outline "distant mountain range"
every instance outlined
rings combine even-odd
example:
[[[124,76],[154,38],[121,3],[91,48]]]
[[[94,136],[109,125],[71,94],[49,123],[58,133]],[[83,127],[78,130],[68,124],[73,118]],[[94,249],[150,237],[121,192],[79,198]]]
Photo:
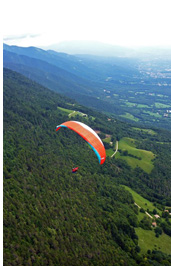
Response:
[[[135,60],[122,58],[100,58],[93,56],[75,56],[57,52],[50,50],[46,51],[42,49],[34,47],[26,47],[11,46],[4,44],[3,63],[4,67],[5,67],[18,72],[48,88],[73,98],[83,104],[93,107],[103,106],[105,112],[111,104],[103,102],[98,98],[101,93],[107,86],[106,80],[111,76],[116,82],[123,77],[129,79],[134,76],[139,74],[136,66],[138,62]],[[116,107],[112,105],[111,108],[117,111]]]
[[[78,76],[95,81],[104,79],[113,73],[111,73],[111,66],[113,67],[112,71],[115,73],[117,72],[117,77],[119,77],[118,75],[124,75],[129,71],[129,77],[130,74],[135,75],[135,70],[137,75],[137,68],[136,70],[137,61],[136,59],[125,58],[117,58],[119,57],[112,58],[100,57],[95,55],[93,56],[84,55],[78,56],[70,55],[66,53],[60,52],[53,50],[45,50],[35,47],[26,47],[10,46],[4,43],[3,50],[14,53],[18,55],[22,55],[47,62],[48,63],[56,66]],[[132,69],[134,73],[131,73]],[[3,60],[6,62],[6,59]],[[129,65],[129,70],[128,69]]]
[[[66,42],[62,42],[57,44],[51,45],[47,47],[44,47],[44,49],[51,49],[60,52],[62,52],[70,54],[87,54],[99,56],[127,56],[133,53],[134,52],[132,49],[119,46],[116,46],[104,43],[97,42],[81,41],[70,41]]]
[[[151,47],[130,47],[113,45],[105,43],[89,41],[65,41],[67,42],[63,42],[51,45],[44,47],[42,46],[43,49],[51,49],[55,51],[62,52],[70,54],[86,54],[99,56],[126,57],[139,57],[152,58],[156,57],[163,58],[171,58],[171,47],[169,46],[165,47],[161,46]]]

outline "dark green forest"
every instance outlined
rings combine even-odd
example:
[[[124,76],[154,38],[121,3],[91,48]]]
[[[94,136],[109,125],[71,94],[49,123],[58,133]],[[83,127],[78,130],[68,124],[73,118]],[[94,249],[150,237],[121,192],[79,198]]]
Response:
[[[143,131],[137,131],[130,125],[117,120],[78,104],[75,101],[49,90],[19,74],[10,70],[4,69],[3,122],[3,148],[4,152],[3,161],[4,166],[3,185],[3,195],[4,199],[3,211],[4,229],[3,233],[4,249],[4,265],[117,265],[171,265],[171,257],[161,252],[153,250],[147,254],[141,255],[135,228],[138,226],[137,209],[131,194],[119,185],[124,184],[129,186],[162,209],[166,205],[171,207],[171,185],[169,180],[171,172],[171,148],[169,131],[155,129],[155,135],[150,135]],[[87,124],[96,130],[100,131],[102,135],[110,134],[114,142],[125,136],[135,138],[140,148],[150,150],[155,154],[154,165],[152,172],[148,174],[139,168],[132,169],[125,161],[108,157],[104,165],[99,165],[96,156],[83,139],[75,133],[67,129],[62,129],[58,132],[54,131],[57,125],[69,119],[68,115],[57,107],[72,109],[74,104],[74,109],[87,114],[86,118],[78,116],[74,119]],[[72,166],[79,166],[79,171],[75,174],[71,174]],[[165,225],[167,233],[171,226],[169,220]]]

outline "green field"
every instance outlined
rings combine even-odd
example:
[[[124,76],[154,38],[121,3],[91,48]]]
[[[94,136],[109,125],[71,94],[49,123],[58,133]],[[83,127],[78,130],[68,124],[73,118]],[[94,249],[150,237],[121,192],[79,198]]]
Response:
[[[72,110],[71,109],[61,108],[63,107],[58,107],[58,109],[68,114],[69,117],[74,117],[78,115],[80,116],[84,116],[87,117],[87,115],[81,112]],[[92,119],[95,119],[93,116]]]
[[[157,102],[155,104],[156,109],[157,108],[171,108],[171,105],[161,103]]]
[[[129,107],[135,107],[137,105],[135,103],[129,102],[125,102],[125,104]]]
[[[149,111],[143,111],[143,113],[148,114],[151,116],[153,116],[157,118],[161,118],[163,116],[158,113],[156,113]]]
[[[129,113],[125,113],[124,115],[120,115],[120,116],[125,118],[128,119],[138,122],[139,120],[139,119],[135,117],[131,114]]]
[[[121,156],[120,152],[117,152],[115,157],[120,159],[124,159],[132,168],[138,167],[137,166],[144,170],[145,172],[150,173],[154,167],[153,164],[152,160],[154,159],[155,155],[150,151],[139,149],[136,148],[134,139],[123,137],[119,142],[119,150],[125,151],[125,150],[129,152],[127,153],[140,158],[142,158],[139,160],[138,158],[134,158],[129,156]]]
[[[106,156],[107,156],[111,157],[114,152],[115,151],[111,148],[112,149],[106,149]]]
[[[104,142],[109,143],[111,142],[111,137],[106,137],[108,138],[103,139]]]
[[[156,209],[158,214],[161,215],[162,213],[162,211],[158,209],[158,208],[153,205],[153,203],[148,200],[144,198],[136,192],[127,186],[124,186],[125,189],[129,191],[132,195],[134,199],[135,202],[142,208],[146,211],[147,211],[147,209],[151,212],[155,209]],[[153,216],[152,213],[151,215]]]
[[[127,107],[131,107],[144,108],[151,108],[151,107],[145,104],[139,104],[132,102],[130,102],[126,100],[125,103],[127,106]],[[130,96],[130,98],[131,98],[131,97]]]
[[[137,104],[137,107],[140,108],[150,108],[150,106],[143,104]]]
[[[144,132],[151,135],[155,135],[157,133],[153,130],[149,129],[145,129],[133,127],[133,129]]]
[[[140,246],[142,255],[143,254],[145,253],[149,250],[159,250],[167,254],[171,254],[171,237],[163,233],[157,238],[155,235],[154,229],[150,230],[145,230],[139,227],[137,228],[135,228],[136,234],[137,234],[139,239],[138,244]],[[153,203],[144,198],[130,188],[126,186],[122,186],[131,193],[133,197],[135,202],[142,208],[146,211],[148,208],[151,213],[153,210],[155,208],[160,216],[162,212],[156,207],[153,204]],[[142,220],[145,215],[146,214],[142,213],[139,211],[138,215],[138,219],[139,221]],[[152,216],[154,215],[152,214],[151,214]]]
[[[138,244],[141,249],[141,253],[143,254],[147,252],[149,250],[157,250],[162,251],[162,252],[167,254],[171,254],[171,237],[163,233],[158,239],[155,235],[155,234],[154,230],[145,230],[139,227],[140,228],[135,228],[136,234],[138,235],[139,239]]]
[[[69,114],[73,112],[75,110],[65,109],[67,108],[58,107],[58,109]]]

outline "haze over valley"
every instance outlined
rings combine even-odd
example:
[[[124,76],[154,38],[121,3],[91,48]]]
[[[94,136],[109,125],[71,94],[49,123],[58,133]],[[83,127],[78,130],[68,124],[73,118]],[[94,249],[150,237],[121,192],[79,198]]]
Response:
[[[118,117],[122,120],[133,122],[137,122],[142,125],[149,127],[150,126],[171,129],[171,103],[170,99],[171,95],[171,60],[169,56],[168,50],[164,50],[156,49],[154,54],[147,53],[145,58],[143,53],[134,54],[134,56],[126,55],[129,50],[117,47],[117,51],[122,51],[122,57],[115,52],[115,56],[101,56],[77,54],[73,55],[56,52],[52,50],[45,50],[34,47],[25,47],[9,46],[4,43],[4,66],[21,73],[47,87],[70,97],[85,105]],[[166,52],[168,56],[162,56]]]

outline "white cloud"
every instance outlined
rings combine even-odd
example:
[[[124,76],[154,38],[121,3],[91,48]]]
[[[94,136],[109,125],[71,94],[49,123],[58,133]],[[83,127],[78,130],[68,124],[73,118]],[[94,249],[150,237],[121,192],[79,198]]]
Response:
[[[3,22],[4,28],[3,33],[5,37],[10,36],[16,36],[15,40],[8,40],[8,42],[26,46],[29,45],[46,45],[66,40],[95,40],[114,44],[127,45],[166,45],[171,44],[170,29],[171,22],[170,9],[170,0],[102,0],[56,0],[41,1],[31,0],[27,2],[22,0],[5,0],[3,6]],[[26,38],[20,38],[18,37],[26,35]],[[38,35],[33,38],[33,35]]]

